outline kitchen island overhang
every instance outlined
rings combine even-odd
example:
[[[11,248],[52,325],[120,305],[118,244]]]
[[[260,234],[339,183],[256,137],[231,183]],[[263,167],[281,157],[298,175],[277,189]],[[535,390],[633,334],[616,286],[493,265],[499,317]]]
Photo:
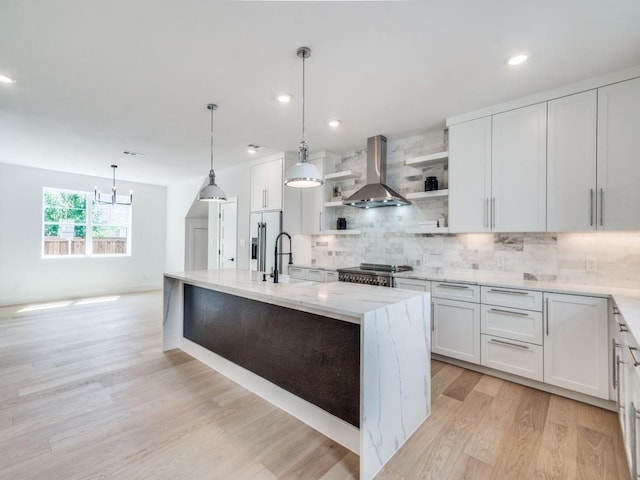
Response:
[[[196,271],[165,274],[163,350],[179,348],[360,455],[360,477],[366,480],[373,477],[427,417],[430,411],[430,297],[426,293],[354,284],[298,282],[275,284],[261,281],[249,272],[223,271]],[[322,398],[322,388],[308,390],[316,378],[327,383],[327,387],[348,390],[353,381],[357,386],[331,405],[332,398]],[[309,372],[307,381],[298,382],[277,369],[279,364],[295,378]],[[289,329],[293,341],[304,345],[287,345]],[[254,363],[262,356],[266,367]],[[285,352],[275,349],[286,345]],[[265,339],[258,348],[258,339]]]

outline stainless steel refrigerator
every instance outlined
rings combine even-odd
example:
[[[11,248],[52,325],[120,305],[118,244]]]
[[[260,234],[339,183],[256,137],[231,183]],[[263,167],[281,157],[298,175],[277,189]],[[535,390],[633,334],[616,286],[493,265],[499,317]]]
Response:
[[[272,212],[254,213],[250,214],[250,236],[251,240],[250,259],[250,269],[253,271],[265,272],[270,274],[274,267],[274,258],[275,240],[282,228],[282,211],[270,211]],[[279,271],[281,271],[281,262],[279,259]]]

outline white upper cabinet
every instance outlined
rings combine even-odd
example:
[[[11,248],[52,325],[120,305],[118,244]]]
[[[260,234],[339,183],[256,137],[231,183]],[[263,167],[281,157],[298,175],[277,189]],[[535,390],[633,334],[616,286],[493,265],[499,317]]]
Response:
[[[597,173],[598,193],[598,204],[597,221],[598,229],[609,230],[640,230],[640,189],[638,183],[640,176],[640,77],[598,89],[598,125],[597,140],[598,168]]]
[[[491,207],[491,219],[494,232],[534,232],[546,230],[546,151],[547,103],[541,103],[492,116],[492,157],[491,184],[492,188]]]
[[[564,97],[548,102],[547,190],[547,230],[553,232],[596,230],[596,135],[597,113],[597,93],[595,89],[581,93]]]
[[[546,230],[546,102],[451,126],[449,131],[450,153],[449,167],[450,173],[449,198],[450,220],[450,232],[529,232]]]
[[[451,232],[491,232],[489,204],[491,195],[491,116],[454,125],[449,128],[449,227]]]
[[[282,210],[283,180],[283,158],[276,158],[276,159],[261,163],[251,166],[251,211],[255,212],[271,210]]]

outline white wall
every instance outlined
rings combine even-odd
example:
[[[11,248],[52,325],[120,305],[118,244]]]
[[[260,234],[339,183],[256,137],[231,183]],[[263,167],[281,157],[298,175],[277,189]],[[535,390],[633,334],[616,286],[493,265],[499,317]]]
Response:
[[[228,198],[237,197],[237,243],[236,247],[237,257],[237,270],[249,269],[249,231],[250,209],[250,169],[249,164],[245,163],[237,166],[216,172],[216,183],[225,193]],[[217,253],[219,240],[218,233],[218,220],[219,204],[211,203],[209,207],[209,268],[213,269],[217,268]]]
[[[165,250],[166,208],[167,191],[165,187],[121,181],[117,181],[118,190],[125,192],[134,189],[134,202],[132,212],[132,234],[131,256],[115,257],[42,258],[42,203],[43,187],[47,187],[86,191],[91,191],[94,185],[102,186],[103,192],[110,185],[111,179],[72,174],[0,163],[0,225],[2,229],[0,236],[0,305],[7,305],[48,300],[161,288]],[[184,228],[180,235],[184,239]]]
[[[166,229],[166,249],[164,261],[165,272],[172,272],[183,271],[185,268],[185,231],[186,225],[185,220],[198,194],[203,182],[203,178],[195,178],[190,180],[170,185],[167,188]]]

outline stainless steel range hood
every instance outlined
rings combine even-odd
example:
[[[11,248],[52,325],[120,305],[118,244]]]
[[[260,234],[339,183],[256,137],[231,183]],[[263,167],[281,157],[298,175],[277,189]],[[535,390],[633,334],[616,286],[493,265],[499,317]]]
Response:
[[[386,159],[387,139],[382,135],[378,135],[367,139],[367,160],[366,185],[359,190],[347,199],[343,201],[344,205],[352,206],[360,208],[368,208],[409,205],[411,202],[406,199],[385,184],[386,178]]]

